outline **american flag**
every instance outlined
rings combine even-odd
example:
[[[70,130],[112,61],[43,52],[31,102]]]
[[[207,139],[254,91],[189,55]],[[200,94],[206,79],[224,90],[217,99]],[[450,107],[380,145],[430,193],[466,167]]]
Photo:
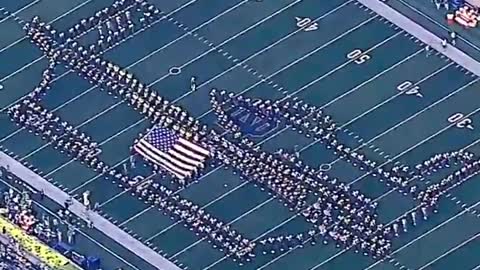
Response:
[[[135,151],[149,161],[160,166],[173,174],[180,179],[183,179],[202,166],[209,155],[209,151],[181,137],[169,129],[156,126],[147,135],[139,140],[140,141],[133,146]]]

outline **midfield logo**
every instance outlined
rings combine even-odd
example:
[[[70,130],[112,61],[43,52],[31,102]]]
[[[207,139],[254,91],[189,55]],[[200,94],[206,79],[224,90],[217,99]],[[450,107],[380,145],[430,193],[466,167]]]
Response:
[[[270,133],[278,128],[278,124],[274,121],[270,121],[257,115],[249,109],[242,107],[233,107],[226,111],[226,114],[229,115],[233,122],[240,127],[242,132],[250,136],[255,137],[263,137]]]
[[[250,102],[249,98],[242,97],[243,102],[233,102],[219,111],[243,133],[253,137],[262,137],[279,128],[280,125],[289,126],[318,142],[324,143],[343,159],[364,170],[399,190],[411,190],[419,184],[418,190],[411,193],[419,204],[408,212],[417,211],[419,207],[428,206],[439,197],[467,180],[480,171],[480,165],[474,156],[458,152],[438,154],[412,169],[407,166],[391,167],[391,162],[380,163],[362,154],[360,149],[353,149],[343,144],[336,134],[338,130],[329,116],[320,113],[310,105],[303,103],[303,101],[273,102],[261,100]],[[300,213],[323,234],[333,232],[332,237],[347,237],[345,232],[354,234],[358,228],[349,227],[350,221],[355,220],[355,224],[360,224],[363,229],[369,226],[379,228],[375,213],[376,204],[372,204],[371,210],[365,210],[363,205],[350,199],[356,197],[366,198],[357,191],[352,191],[343,183],[323,172],[321,173],[307,166],[302,160],[292,161],[288,159],[280,161],[272,157],[275,155],[251,147],[252,143],[231,143],[222,138],[227,146],[222,152],[224,161],[229,161],[229,165],[241,171],[246,180],[257,182],[281,197],[292,202],[302,201],[295,210],[304,210]],[[441,185],[433,184],[427,186],[418,180],[442,168],[458,164],[463,167],[442,179]],[[453,127],[473,129],[472,120],[467,116],[457,112],[447,120]],[[21,123],[31,130],[38,130],[38,125],[23,120],[23,107],[19,104],[9,112],[12,119]],[[421,97],[420,89],[409,82],[405,82],[396,89],[406,94]],[[297,26],[306,31],[315,31],[319,27],[308,18],[297,18]],[[347,56],[360,64],[369,59],[361,51],[356,50]],[[242,161],[250,158],[251,162],[260,166],[246,168]],[[132,104],[136,104],[137,95],[124,96]],[[373,229],[371,235],[361,239],[365,243],[370,240],[370,236],[377,236]],[[31,122],[43,122],[44,118],[36,117]],[[323,209],[325,204],[333,206],[334,214],[330,209]],[[318,222],[334,216],[327,220],[328,227]],[[392,227],[394,232],[398,220],[395,220]],[[102,76],[109,77],[99,71],[98,80]],[[356,210],[356,216],[351,215],[351,210]],[[156,107],[145,102],[151,108]],[[277,176],[280,171],[283,177]],[[224,104],[217,100],[217,104]],[[291,187],[290,183],[296,183]],[[301,114],[299,119],[297,113]],[[391,223],[385,225],[390,227]]]
[[[225,114],[228,118],[227,122],[234,122],[238,126],[226,125],[243,132],[260,131],[269,131],[286,125],[314,140],[326,144],[334,153],[354,166],[377,178],[391,188],[410,195],[416,205],[396,219],[391,221],[387,224],[379,224],[373,213],[369,219],[373,224],[371,237],[379,236],[380,231],[399,235],[402,226],[406,232],[406,227],[409,222],[415,224],[419,221],[416,217],[423,215],[426,219],[428,209],[435,211],[438,200],[460,184],[466,182],[480,171],[480,163],[474,155],[463,150],[436,154],[423,162],[413,167],[402,165],[396,166],[391,159],[383,163],[363,154],[361,149],[353,149],[343,144],[332,126],[331,117],[320,112],[312,106],[301,101],[289,100],[275,101],[255,99],[224,92],[218,95],[213,94],[212,105],[220,119],[224,119]],[[291,194],[277,188],[284,181],[292,181],[297,182],[297,186],[316,194],[319,188],[325,190],[321,186],[327,183],[337,196],[343,192],[346,201],[338,200],[330,201],[335,209],[343,209],[352,196],[345,194],[352,192],[342,188],[348,184],[327,179],[334,179],[325,172],[314,172],[302,161],[295,166],[287,163],[281,165],[283,169],[287,169],[290,173],[282,178],[272,176],[276,184],[267,187],[281,198],[292,198]],[[259,175],[270,176],[269,168],[277,167],[271,164],[273,153],[259,151],[250,153],[248,149],[239,145],[240,149],[230,146],[225,152],[231,151],[231,157],[240,152],[247,156],[261,156],[260,160],[254,162],[260,166],[256,174],[247,173],[244,177],[251,181],[260,181],[261,185],[266,185],[263,179],[255,179]],[[324,202],[331,197],[319,194],[314,198],[297,191],[303,199],[298,210],[308,206],[302,212],[307,220],[322,230],[317,222],[324,219],[323,212],[317,210],[319,203],[311,203],[316,200]],[[451,127],[464,128],[471,128],[471,120],[459,112],[448,119]],[[355,229],[349,228],[343,232],[339,232],[342,222],[339,215],[333,219],[328,228],[323,227],[324,233],[329,232],[342,235],[346,232],[355,235]],[[431,178],[438,170],[453,166],[459,168],[443,178],[426,182],[421,180],[426,177]],[[243,165],[232,159],[227,163],[241,171]],[[342,212],[341,216],[347,220],[356,219],[350,214],[351,206],[349,211]],[[363,220],[356,220],[365,227],[369,227],[372,223],[365,224]],[[380,198],[372,198],[371,201],[377,203]],[[365,207],[359,207],[357,211],[363,211]],[[311,184],[318,180],[319,186]],[[358,191],[354,191],[358,195],[363,196]],[[369,241],[367,237],[361,241]]]

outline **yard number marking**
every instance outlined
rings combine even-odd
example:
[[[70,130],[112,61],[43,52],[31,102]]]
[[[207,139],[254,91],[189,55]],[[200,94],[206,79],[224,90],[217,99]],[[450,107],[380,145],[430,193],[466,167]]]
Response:
[[[302,29],[306,32],[313,31],[318,29],[318,24],[317,22],[313,22],[313,24],[311,19],[307,17],[304,18],[300,17],[295,17],[295,18],[297,22],[296,26]]]
[[[423,97],[423,96],[420,92],[420,88],[418,85],[414,85],[412,82],[408,81],[404,81],[404,82],[400,84],[397,86],[397,90],[406,94],[407,95],[414,95],[418,97]]]
[[[362,64],[371,58],[370,55],[367,54],[361,51],[363,50],[360,49],[356,49],[354,50],[346,55],[346,56],[349,60],[353,60],[356,64]]]
[[[454,125],[458,128],[467,128],[471,130],[475,129],[474,128],[472,124],[472,120],[471,119],[464,116],[464,114],[460,113],[456,113],[452,115],[447,119],[449,123],[456,124]]]

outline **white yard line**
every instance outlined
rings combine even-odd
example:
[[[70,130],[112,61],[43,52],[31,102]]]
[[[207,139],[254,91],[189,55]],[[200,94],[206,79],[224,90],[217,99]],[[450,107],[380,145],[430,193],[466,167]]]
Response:
[[[154,206],[151,206],[151,205],[147,207],[143,210],[138,212],[134,215],[130,217],[124,221],[117,225],[120,227],[124,225],[134,219],[138,217],[139,216],[143,215],[145,213],[149,210],[154,208]]]
[[[88,119],[83,123],[76,128],[78,128],[92,121],[101,115],[110,110],[123,103],[124,101],[122,100],[114,104],[102,112],[97,114],[92,117]],[[244,3],[249,0],[245,0],[239,4],[219,14],[212,19],[198,27],[199,28],[204,26],[212,22],[222,16],[235,9]],[[54,112],[64,107],[78,98],[82,95],[98,87],[92,86],[81,94],[64,103],[53,110]],[[128,67],[128,68],[134,65],[143,61],[162,49],[166,48],[170,44],[172,44],[176,41],[173,41],[159,49],[149,54],[148,56],[144,57]],[[43,145],[37,149],[33,151],[26,156],[22,158],[22,160],[27,158],[47,147],[51,143],[48,143]],[[23,128],[20,128],[0,140],[0,143],[12,137],[23,130]],[[194,0],[172,12],[177,12],[190,3],[198,0]],[[184,67],[194,61],[194,59],[181,66]],[[158,81],[156,81],[149,84],[148,86],[151,86]],[[298,2],[301,0],[297,0],[296,4]],[[66,76],[66,73],[62,74]],[[173,101],[175,102],[179,100]],[[291,5],[287,6],[290,7]]]
[[[84,2],[83,2],[80,4],[71,9],[64,13],[56,17],[56,18],[49,22],[47,23],[53,23],[59,20],[73,12],[74,12],[85,5],[93,1],[94,0],[88,0]],[[6,46],[1,49],[0,50],[0,54],[24,40],[28,38],[27,37],[23,37]]]
[[[127,69],[147,59],[156,53],[164,49],[181,39],[180,37],[149,54],[126,67]],[[42,56],[26,65],[5,77],[0,79],[0,83],[21,72],[30,66],[43,59],[46,56]],[[114,48],[128,40],[142,33],[154,25],[164,20],[162,19],[155,22],[147,28],[140,31],[136,32],[132,35],[109,48],[105,51],[109,51]],[[172,11],[165,15],[170,16],[195,3],[200,0],[192,0]],[[91,87],[59,107],[60,108],[88,93],[92,90],[96,88],[96,85]],[[12,102],[8,105],[1,109],[0,108],[0,113],[6,111],[7,109],[26,97],[28,94]],[[73,72],[70,70],[53,79],[52,83]],[[95,29],[97,28],[91,28],[87,32]]]
[[[418,270],[423,270],[440,260],[450,255],[450,254],[463,247],[480,236],[480,233],[478,233],[464,241],[456,246],[452,248],[446,252],[442,254],[436,258],[430,261],[424,265],[417,269]]]
[[[393,126],[381,133],[377,135],[368,141],[361,144],[358,148],[359,149],[364,147],[381,137],[409,121],[416,118],[417,116],[430,109],[434,107],[438,104],[451,97],[468,87],[477,82],[478,82],[478,78],[458,88],[448,95],[424,108],[411,116],[405,119]],[[305,147],[305,149],[309,148],[314,145],[316,145],[320,141],[314,140]],[[435,74],[447,67],[451,65],[447,63],[447,65],[434,72],[426,77],[430,78],[432,74]],[[337,158],[328,164],[333,165],[343,158]],[[353,121],[350,121],[346,124],[341,126],[344,127],[353,123]],[[378,108],[380,107],[378,103],[375,107]],[[361,118],[357,116],[355,121]],[[362,116],[366,115],[365,113],[361,113]],[[381,102],[382,105],[387,102]],[[396,94],[396,97],[401,96]],[[372,111],[370,108],[368,111]],[[422,82],[425,78],[421,80]]]
[[[404,245],[397,249],[391,253],[393,255],[403,250],[411,245],[417,241],[432,233],[460,216],[466,213],[476,206],[480,205],[480,201],[479,201],[474,204],[468,207],[457,214],[448,219],[431,229],[410,241]],[[365,270],[369,270],[373,268],[382,262],[381,260],[371,264],[371,265],[364,269]]]
[[[302,1],[300,0],[296,0],[296,1],[284,7],[251,26],[247,28],[226,40],[222,42],[222,46],[248,31],[260,25],[264,22],[273,17],[277,15],[296,4]],[[179,37],[158,49],[157,49],[126,67],[128,69],[146,60],[157,53],[165,49],[174,44],[190,33],[186,33]],[[235,6],[230,8],[219,14],[210,20],[195,28],[190,31],[196,31],[211,23],[227,13],[232,11],[247,2],[249,0],[245,0]],[[80,94],[69,100],[63,103],[52,111],[54,112],[66,106],[77,99],[86,94],[97,88],[97,86],[92,86]],[[211,49],[207,51],[183,64],[180,68],[184,68],[189,65],[198,60],[202,57],[206,55],[214,49]],[[0,143],[8,139],[21,131],[24,128],[21,128],[8,135],[1,139],[0,138]],[[147,86],[152,86],[156,83],[170,76],[171,75],[167,74],[157,79],[153,82]],[[55,79],[54,81],[66,75],[73,71],[68,71]],[[180,99],[192,94],[192,92],[188,92],[181,96]],[[180,10],[179,8],[166,16],[169,16],[176,12]],[[14,104],[14,102],[6,107],[7,108]],[[194,0],[188,3],[191,3],[198,0]],[[121,101],[118,103],[122,103],[125,101]],[[222,72],[221,74],[226,74]],[[18,99],[16,102],[21,99]]]
[[[433,48],[443,54],[474,74],[480,77],[480,63],[454,46],[448,44],[446,48],[441,47],[441,39],[410,19],[379,0],[357,0],[359,2],[396,25],[422,41],[423,43],[428,44]]]
[[[387,99],[359,115],[353,118],[348,122],[346,124],[348,125],[354,122],[359,118],[361,118],[366,115],[380,107],[398,97],[405,94],[404,92],[398,92],[398,93]],[[430,78],[436,75],[452,65],[453,63],[451,62],[446,65],[432,73],[428,76],[426,77],[422,80],[415,83],[415,85],[417,85]]]
[[[149,248],[120,229],[101,216],[94,212],[86,210],[82,204],[76,200],[73,200],[73,204],[70,206],[69,210],[81,219],[85,221],[92,220],[94,227],[119,244],[147,262],[159,269],[180,270],[180,268],[169,261],[156,252]],[[58,204],[62,205],[69,196],[51,183],[28,169],[17,161],[0,151],[0,161],[3,166],[9,165],[10,169],[16,176],[36,190],[43,190],[47,196]],[[137,269],[134,265],[133,268]]]
[[[264,22],[276,15],[286,10],[296,4],[302,0],[298,0],[284,7],[244,30],[223,42],[225,44],[246,32],[260,25]],[[90,122],[114,108],[119,105],[123,103],[123,100],[111,106],[110,107],[88,119],[84,122],[75,128],[81,127]],[[50,143],[46,143],[23,157],[20,161],[22,161],[41,151],[43,149],[52,144]],[[207,52],[189,61],[180,67],[183,68],[188,65],[202,57],[208,54]],[[218,18],[223,15],[233,10],[248,0],[242,2],[234,7],[227,10],[216,16],[215,18]],[[101,145],[116,137],[127,130],[122,130],[122,131],[114,135],[107,140],[101,143]],[[54,172],[62,168],[72,161],[71,159],[70,161],[62,165],[53,171]],[[178,98],[172,102],[176,103],[180,100],[186,96],[184,95]],[[160,79],[148,84],[151,86],[160,80]],[[13,133],[6,137],[7,138],[11,138]],[[52,172],[50,172],[45,176],[49,176]],[[146,120],[148,118],[144,118],[140,121]],[[132,127],[140,122],[136,122]],[[213,19],[208,22],[209,23],[213,21]],[[1,142],[5,140],[5,138],[0,141]],[[20,132],[20,129],[15,132]],[[61,104],[64,106],[66,103]],[[53,111],[59,110],[58,108]],[[190,95],[193,92],[189,92]],[[203,24],[202,26],[207,25]]]
[[[204,209],[218,201],[219,201],[230,194],[244,186],[249,182],[245,181],[240,184],[236,186],[232,189],[226,192],[207,203],[200,208]],[[150,241],[159,235],[160,235],[174,227],[176,225],[182,222],[178,221],[177,221],[151,236],[146,241]],[[205,178],[212,174],[216,171],[222,168],[224,166],[220,166],[207,173],[197,180],[200,181]],[[264,143],[270,139],[272,137],[268,137],[258,143],[260,145]],[[277,133],[273,135],[273,137],[284,131],[286,130],[284,129],[281,130],[276,132]],[[177,193],[181,191],[181,190],[178,191],[174,193]],[[265,202],[261,204],[262,206]]]
[[[305,55],[289,64],[289,65],[285,66],[281,69],[273,73],[274,74],[278,73],[296,64],[300,61],[299,59],[305,59],[308,54],[309,57],[312,53],[311,51]],[[382,45],[400,34],[399,32],[386,39],[381,41],[381,42],[376,44],[371,48],[368,51],[372,50]],[[362,26],[374,18],[370,18],[361,23],[348,31],[343,33],[345,35],[351,32],[350,30],[355,29]],[[240,94],[244,93],[248,91],[253,88],[253,86],[263,82],[264,81],[260,81],[242,91]],[[285,128],[276,133],[272,136],[268,137],[265,141],[273,138],[287,129]],[[218,167],[216,168],[200,178],[201,179],[209,175],[222,167]],[[325,48],[327,43],[330,44],[334,41],[330,41],[314,50],[315,51]],[[212,111],[211,109],[206,112],[202,114],[199,118],[202,118]],[[200,87],[208,83],[210,82],[204,82]],[[338,40],[340,36],[338,36],[333,40]],[[351,62],[351,60],[348,60],[347,63]],[[347,65],[342,65],[343,68]],[[322,76],[323,79],[327,76]],[[273,76],[272,74],[268,77]],[[125,192],[127,191],[123,191],[122,194]],[[239,188],[240,186],[235,187]],[[184,96],[180,97],[181,98]],[[79,188],[74,188],[77,189]]]
[[[175,103],[181,99],[185,97],[185,95],[182,96],[173,101],[173,103]],[[207,84],[210,81],[206,82],[205,82],[200,85],[199,88]],[[293,65],[289,65],[286,67],[284,67],[281,69],[282,71]],[[323,45],[316,49],[317,51],[320,47],[321,48],[327,47]],[[90,180],[97,179],[98,179],[98,176],[95,177]],[[7,138],[11,137],[13,133],[12,134],[6,137]],[[0,139],[0,144],[4,139],[5,141],[5,138],[1,140]],[[114,137],[118,136],[116,134],[112,136]],[[80,187],[78,187],[73,190],[76,190]],[[47,176],[51,174],[52,173],[48,173]],[[154,83],[152,83],[148,86],[150,86]],[[45,145],[41,147],[46,147],[46,145]],[[359,27],[359,25],[355,26],[358,27]],[[87,181],[89,183],[90,181],[91,180]],[[337,8],[334,10],[338,10]],[[191,93],[193,92],[189,92],[187,93]],[[58,108],[54,110],[54,111],[58,109]],[[17,133],[20,131],[16,131]],[[369,19],[370,20],[365,20],[367,21],[371,20]],[[120,103],[123,102],[122,100]],[[364,24],[359,24],[362,25]],[[62,165],[63,166],[66,164]],[[330,12],[329,14],[331,14]],[[283,38],[282,40],[284,40]],[[331,44],[330,42],[329,44]],[[145,117],[144,119],[146,119]]]
[[[424,49],[421,49],[405,58],[379,73],[373,77],[368,80],[364,81],[363,83],[336,97],[331,100],[322,106],[322,108],[325,108],[333,104],[339,100],[353,93],[365,85],[366,85],[387,73],[404,63],[413,58],[424,51]]]
[[[318,264],[310,270],[314,270],[322,266],[347,251],[347,249],[343,249],[343,250]],[[375,201],[380,200],[380,199],[385,197],[396,190],[396,188],[392,189],[378,197]],[[480,143],[480,139],[477,139],[477,140],[473,142],[467,146],[462,148],[462,150],[465,150],[471,147],[476,144]],[[419,207],[419,205],[418,205],[413,208],[406,211],[406,212],[389,222],[389,224],[396,220],[410,211]],[[448,192],[451,189],[455,188],[455,186],[452,186],[447,189]],[[475,175],[470,175],[472,176],[467,177],[467,179],[472,177]],[[412,180],[416,177],[412,177],[414,178],[409,179],[410,182]]]
[[[2,23],[6,21],[11,18],[15,17],[21,12],[27,9],[40,2],[42,0],[36,0],[22,7],[4,18],[0,20],[0,23]]]
[[[358,85],[347,92],[350,93],[356,91],[368,83],[380,77],[388,71],[393,69],[406,61],[410,59],[419,53],[424,50],[420,50],[403,59],[371,78]],[[208,203],[205,207],[209,206],[232,192],[244,186],[248,182],[244,182],[231,190],[225,193],[213,200]],[[177,222],[163,229],[157,233],[152,236],[148,238],[147,242],[148,241],[165,232],[172,228],[174,226],[180,223],[178,220]],[[125,224],[142,215],[135,215],[134,217],[124,221],[121,225]],[[202,176],[201,179],[202,179],[221,168],[222,167],[218,167],[210,172],[206,175]],[[279,134],[274,134],[275,135],[269,137],[264,141],[267,141]],[[207,111],[209,112],[203,113],[201,117],[205,116],[205,115],[212,110]],[[329,103],[321,107],[333,104],[333,102],[329,102]],[[287,129],[282,129],[280,133],[286,130]],[[340,98],[336,98],[337,102]],[[342,97],[344,96],[346,95],[342,95]],[[436,72],[432,73],[433,74]]]
[[[203,208],[207,207],[223,198],[247,184],[249,183],[245,181],[243,182],[232,189],[211,201],[202,207]],[[177,223],[172,224],[153,235],[146,240],[149,241],[161,234],[162,234],[170,229],[174,226],[180,223],[180,221],[175,222]],[[269,140],[275,137],[279,134],[283,132],[288,128],[281,130],[275,134],[272,135],[268,137],[263,141],[259,143],[260,145]],[[361,85],[362,86],[366,84],[365,82],[371,82],[372,80],[371,78],[366,81],[360,84],[353,88],[354,89],[359,90]],[[202,176],[199,180],[200,181],[207,176],[213,172],[217,170],[213,170],[207,175]],[[403,62],[407,59],[410,59],[410,56],[409,56],[399,62]],[[378,74],[374,76],[375,78],[379,78]],[[398,63],[391,66],[398,66]],[[382,72],[378,73],[380,74],[384,74],[383,70]],[[123,225],[128,222],[125,222],[120,225]],[[138,217],[136,214],[135,218]],[[416,55],[416,53],[413,54]],[[304,150],[303,148],[302,151]]]
[[[219,74],[210,80],[208,81],[210,82],[220,77],[244,63],[249,60],[264,52],[273,47],[297,33],[298,33],[304,29],[299,29],[295,31],[290,33],[274,43],[250,56],[246,59]],[[208,24],[216,19],[214,18],[184,34],[178,38],[156,50],[152,52],[146,56],[138,60],[132,64],[126,67],[128,69],[147,59],[153,55],[163,50],[187,36]],[[321,16],[312,21],[315,22],[322,19],[327,16],[334,13],[345,6],[353,2],[353,0],[349,0]],[[88,93],[97,87],[93,86],[88,89],[84,91],[79,95],[63,104],[59,108],[67,105],[71,102]],[[0,112],[2,112],[16,103],[20,100],[26,96],[20,98],[8,105],[4,109],[0,109]],[[54,81],[59,79],[71,72],[71,70],[65,73],[54,79]],[[158,82],[159,80],[169,77],[168,76],[163,76],[159,79],[155,80],[154,83]],[[217,47],[226,44],[225,40]],[[209,49],[205,55],[210,52],[215,49]],[[183,95],[186,96],[192,93],[188,92]],[[4,141],[1,138],[0,142]],[[135,35],[140,32],[137,32]]]
[[[269,265],[270,265],[291,252],[291,250],[290,250],[273,259],[256,270],[259,270],[263,269]],[[209,269],[220,262],[226,258],[226,256],[216,261],[202,270],[206,270]],[[348,184],[350,185],[358,181],[359,181],[365,177],[365,175],[366,175],[370,174],[368,173],[365,174],[355,179],[351,182]],[[383,198],[394,191],[394,189],[392,189],[381,196],[375,199],[376,200],[382,199]],[[410,151],[414,148],[410,147],[407,152],[406,150],[393,158],[396,159],[403,155],[409,151]],[[424,143],[434,137],[430,136],[427,140],[422,141],[422,142],[415,145],[415,147],[417,147]],[[268,231],[264,235],[278,228],[278,225]],[[480,109],[476,109],[473,113],[468,114],[470,115],[476,112],[480,111]],[[292,219],[297,215],[294,215],[287,220],[287,221]],[[446,128],[445,128],[440,131],[443,132],[448,129]],[[389,162],[390,161],[388,161],[378,166],[381,166]],[[454,125],[449,125],[448,128],[452,127]],[[439,134],[438,131],[435,135],[435,136]],[[302,150],[301,151],[305,150],[305,146]],[[477,80],[474,81],[478,81],[478,78]]]
[[[141,119],[136,122],[130,125],[116,133],[107,139],[98,144],[101,146],[111,140],[117,137],[126,132],[135,126],[139,124],[144,120],[142,119]],[[72,159],[67,162],[45,174],[44,177],[45,178],[52,175],[53,174],[70,164],[76,161],[75,159]],[[19,160],[19,161],[23,161],[26,159],[24,158],[20,159]],[[51,143],[47,143],[48,146]]]
[[[177,222],[163,229],[159,232],[152,236],[147,239],[148,242],[157,236],[167,231],[176,225],[180,223],[178,220]],[[226,196],[223,193],[222,196],[218,197],[204,206],[206,207],[218,201],[222,198]],[[249,182],[241,182],[243,183],[239,185],[233,189],[226,193],[230,193],[247,184]],[[427,79],[432,77],[431,74],[435,74],[439,71],[437,70],[430,74],[425,77]],[[271,136],[263,141],[267,141],[277,136],[279,134],[274,134],[276,135]],[[284,221],[281,225],[291,220],[295,217],[295,215]],[[273,198],[270,198],[267,200],[263,202],[269,202],[273,200]],[[339,128],[341,128],[341,129],[347,125],[348,124],[346,124]],[[188,248],[184,248],[183,252],[187,250]],[[382,136],[388,133],[386,132],[382,134]],[[259,207],[257,206],[253,209],[258,209]],[[303,151],[307,148],[304,148],[300,150]],[[365,85],[365,83],[361,83],[360,85]],[[441,71],[444,68],[440,68]],[[286,129],[282,130],[280,131],[282,132]],[[356,181],[354,181],[350,184],[352,184]],[[401,124],[405,123],[406,122],[402,122]],[[398,123],[397,127],[400,125]],[[378,79],[378,76],[374,76],[377,77]],[[367,80],[368,81],[371,79]],[[200,242],[195,242],[198,243]],[[190,248],[191,246],[188,247]]]
[[[226,224],[230,225],[241,219],[246,216],[253,212],[262,207],[270,201],[268,200],[266,200],[248,211],[244,212],[244,213]],[[208,238],[206,237],[204,237],[200,239],[189,245],[171,256],[168,256],[168,260],[170,260],[174,259],[189,249],[195,246],[204,240]]]

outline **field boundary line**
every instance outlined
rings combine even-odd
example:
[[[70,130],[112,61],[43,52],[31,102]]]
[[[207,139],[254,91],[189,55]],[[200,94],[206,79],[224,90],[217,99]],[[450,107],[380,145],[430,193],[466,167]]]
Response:
[[[377,0],[356,0],[378,14],[417,38],[424,43],[429,45],[436,50],[446,56],[472,73],[480,77],[480,63],[456,47],[449,44],[444,48],[441,44],[442,40],[434,34],[404,15],[395,10],[389,6]]]

